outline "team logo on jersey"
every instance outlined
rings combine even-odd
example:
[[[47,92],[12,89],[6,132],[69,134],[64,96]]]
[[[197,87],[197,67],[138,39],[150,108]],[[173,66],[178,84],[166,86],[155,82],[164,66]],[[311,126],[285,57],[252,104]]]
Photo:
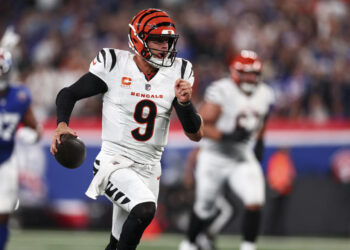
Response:
[[[145,84],[145,89],[148,91],[152,90],[151,89],[151,85],[149,84]]]
[[[121,86],[123,87],[130,88],[130,86],[132,83],[132,78],[128,77],[122,77],[121,82]]]
[[[147,93],[133,92],[134,91],[130,92],[130,95],[133,96],[144,98],[154,98],[159,99],[157,98],[162,99],[164,97],[163,94],[147,94],[149,93],[145,94]]]

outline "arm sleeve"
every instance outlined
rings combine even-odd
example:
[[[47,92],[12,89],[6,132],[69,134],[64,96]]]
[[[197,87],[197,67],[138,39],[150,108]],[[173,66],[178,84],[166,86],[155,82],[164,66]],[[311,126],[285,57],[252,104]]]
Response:
[[[62,89],[58,94],[56,99],[57,125],[61,122],[66,122],[68,125],[70,116],[75,104],[75,102],[81,99],[96,95],[101,93],[105,93],[108,89],[108,88],[105,82],[95,75],[89,72],[81,77],[79,80],[70,86]]]

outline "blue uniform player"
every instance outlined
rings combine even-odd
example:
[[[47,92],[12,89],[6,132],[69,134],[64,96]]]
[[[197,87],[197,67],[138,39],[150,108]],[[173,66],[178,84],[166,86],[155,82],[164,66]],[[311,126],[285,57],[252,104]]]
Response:
[[[14,210],[17,202],[18,182],[16,158],[15,158],[13,153],[15,144],[15,133],[18,126],[21,122],[25,126],[34,129],[37,133],[36,140],[39,140],[40,130],[38,124],[33,114],[31,107],[31,96],[29,91],[30,90],[23,86],[10,86],[9,81],[9,75],[12,63],[11,54],[0,47],[0,250],[3,250],[7,241],[8,235],[8,222],[9,216]]]

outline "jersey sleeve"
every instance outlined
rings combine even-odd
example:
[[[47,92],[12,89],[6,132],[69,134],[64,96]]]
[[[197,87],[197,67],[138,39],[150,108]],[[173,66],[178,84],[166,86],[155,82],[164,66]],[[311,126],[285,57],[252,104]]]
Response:
[[[187,81],[193,86],[194,82],[194,74],[192,64],[188,60],[182,59],[181,68],[181,78]]]
[[[100,78],[101,79],[105,82],[107,82],[107,76],[109,72],[110,72],[117,67],[117,57],[115,49],[103,48],[105,49],[100,50],[97,55],[92,61],[90,65],[89,71]]]
[[[205,96],[204,97],[205,101],[216,104],[221,106],[223,105],[224,95],[224,89],[222,89],[218,83],[212,83],[212,84],[208,86],[205,92]]]

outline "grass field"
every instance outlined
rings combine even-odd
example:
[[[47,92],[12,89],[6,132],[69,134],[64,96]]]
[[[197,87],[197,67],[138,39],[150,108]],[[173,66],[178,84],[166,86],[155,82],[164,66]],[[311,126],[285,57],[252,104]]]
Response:
[[[109,236],[109,232],[91,232],[69,231],[41,231],[31,230],[17,231],[11,231],[11,238],[7,250],[104,250]],[[350,239],[338,238],[284,237],[261,237],[258,245],[260,250],[350,250]],[[157,239],[147,240],[143,240],[137,250],[176,250],[183,236],[175,234],[164,234]],[[237,250],[239,245],[239,236],[227,236],[221,236],[218,240],[218,250]]]

